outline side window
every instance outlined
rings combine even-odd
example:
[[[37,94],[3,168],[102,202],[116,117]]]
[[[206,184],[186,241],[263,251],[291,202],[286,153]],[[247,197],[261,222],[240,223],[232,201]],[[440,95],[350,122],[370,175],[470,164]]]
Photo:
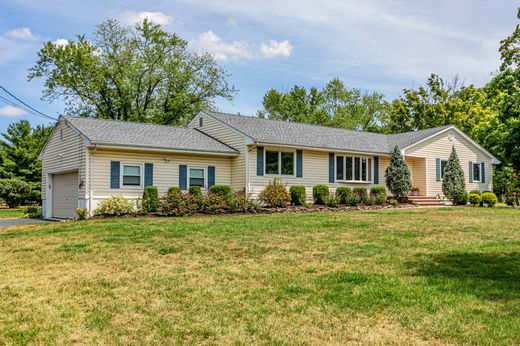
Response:
[[[476,182],[480,182],[481,180],[481,176],[480,167],[481,167],[480,163],[473,163],[473,181]]]
[[[206,187],[206,169],[201,167],[189,167],[188,172],[188,177],[189,187],[194,186]]]
[[[441,160],[441,179],[443,179],[445,170],[448,162],[447,160]]]
[[[122,177],[121,181],[122,187],[142,187],[142,169],[141,165],[122,164]]]

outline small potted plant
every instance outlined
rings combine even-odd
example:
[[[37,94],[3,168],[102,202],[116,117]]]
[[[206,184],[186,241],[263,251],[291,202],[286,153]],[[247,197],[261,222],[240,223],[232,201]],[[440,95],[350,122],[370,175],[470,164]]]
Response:
[[[411,195],[414,196],[419,196],[419,188],[417,187],[412,187],[411,191]]]

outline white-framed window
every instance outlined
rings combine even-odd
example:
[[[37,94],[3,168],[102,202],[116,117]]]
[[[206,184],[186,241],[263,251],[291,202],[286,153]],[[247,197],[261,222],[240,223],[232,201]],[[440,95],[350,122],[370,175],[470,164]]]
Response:
[[[187,175],[188,183],[188,188],[192,186],[199,186],[203,188],[207,187],[207,171],[206,167],[188,166],[188,177]]]
[[[480,182],[481,180],[481,164],[479,163],[473,163],[473,182]]]
[[[448,163],[448,160],[442,160],[441,158],[440,162],[441,176],[441,180],[443,180],[444,175],[446,167]]]
[[[125,163],[121,163],[120,174],[120,183],[122,188],[142,188],[144,184],[143,183],[144,178],[143,169],[143,164]]]
[[[266,149],[264,152],[264,171],[265,175],[271,175],[294,176],[295,174],[295,151],[286,151],[272,150]]]
[[[342,182],[372,182],[372,163],[373,161],[371,157],[357,156],[350,156],[336,155],[336,180]]]

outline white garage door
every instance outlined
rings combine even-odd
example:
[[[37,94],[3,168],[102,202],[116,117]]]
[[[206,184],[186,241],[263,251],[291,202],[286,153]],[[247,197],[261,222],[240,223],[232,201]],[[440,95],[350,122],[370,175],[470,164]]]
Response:
[[[75,218],[75,210],[78,206],[78,172],[71,172],[73,173],[55,174],[54,173],[52,191],[53,189],[52,199],[53,209],[52,216],[56,218]]]

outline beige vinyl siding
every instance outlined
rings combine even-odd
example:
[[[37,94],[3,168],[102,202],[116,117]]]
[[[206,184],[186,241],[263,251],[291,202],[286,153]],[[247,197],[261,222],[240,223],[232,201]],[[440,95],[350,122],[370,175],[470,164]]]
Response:
[[[426,159],[424,158],[406,157],[406,162],[410,170],[412,181],[412,186],[419,188],[419,195],[424,196],[427,194],[427,190],[426,167]]]
[[[47,175],[50,174],[74,171],[78,170],[78,186],[80,181],[86,182],[85,169],[85,164],[87,151],[84,147],[83,140],[80,134],[67,125],[63,119],[55,128],[47,142],[42,154],[42,199],[46,199],[47,195]],[[79,198],[85,198],[85,183],[79,189]],[[59,137],[62,132],[62,139]]]
[[[93,154],[93,197],[97,200],[109,197],[113,195],[123,196],[127,198],[142,198],[143,188],[110,188],[110,181],[111,161],[119,161],[123,163],[136,164],[153,163],[153,185],[157,186],[160,194],[164,194],[171,186],[179,186],[179,165],[184,165],[202,167],[215,166],[215,184],[231,184],[231,157],[217,157],[205,155],[184,154],[117,151],[98,150]],[[169,161],[165,161],[167,157]]]
[[[192,127],[196,128],[214,138],[232,147],[240,152],[239,156],[231,158],[231,186],[236,191],[243,190],[246,185],[246,150],[245,137],[241,134],[207,116],[200,115],[192,122]],[[199,128],[199,118],[203,117],[203,126]]]
[[[436,159],[439,158],[444,160],[448,160],[453,146],[454,146],[460,161],[464,174],[466,185],[466,190],[469,191],[475,189],[482,191],[487,190],[492,190],[492,169],[491,158],[456,131],[446,132],[420,143],[406,151],[406,156],[420,157],[425,158],[427,196],[433,196],[442,195],[442,182],[436,182]],[[469,183],[469,161],[477,163],[485,162],[485,183]],[[449,133],[453,134],[453,141],[449,141]]]
[[[307,200],[312,202],[312,187],[318,184],[325,184],[331,188],[331,192],[335,192],[336,188],[342,186],[370,188],[374,184],[368,183],[340,183],[342,182],[329,183],[329,152],[323,151],[303,150],[303,159],[302,163],[303,171],[303,177],[299,178],[295,177],[281,176],[282,182],[286,183],[288,187],[295,185],[301,185],[306,187]],[[257,150],[255,146],[251,152],[250,161],[250,172],[251,194],[251,198],[257,198],[259,194],[263,189],[275,176],[257,176]],[[386,157],[379,157],[379,185],[384,187],[384,172],[390,160]],[[291,151],[296,150],[280,147],[264,147],[264,150],[282,150]],[[339,154],[345,155],[343,152]]]

